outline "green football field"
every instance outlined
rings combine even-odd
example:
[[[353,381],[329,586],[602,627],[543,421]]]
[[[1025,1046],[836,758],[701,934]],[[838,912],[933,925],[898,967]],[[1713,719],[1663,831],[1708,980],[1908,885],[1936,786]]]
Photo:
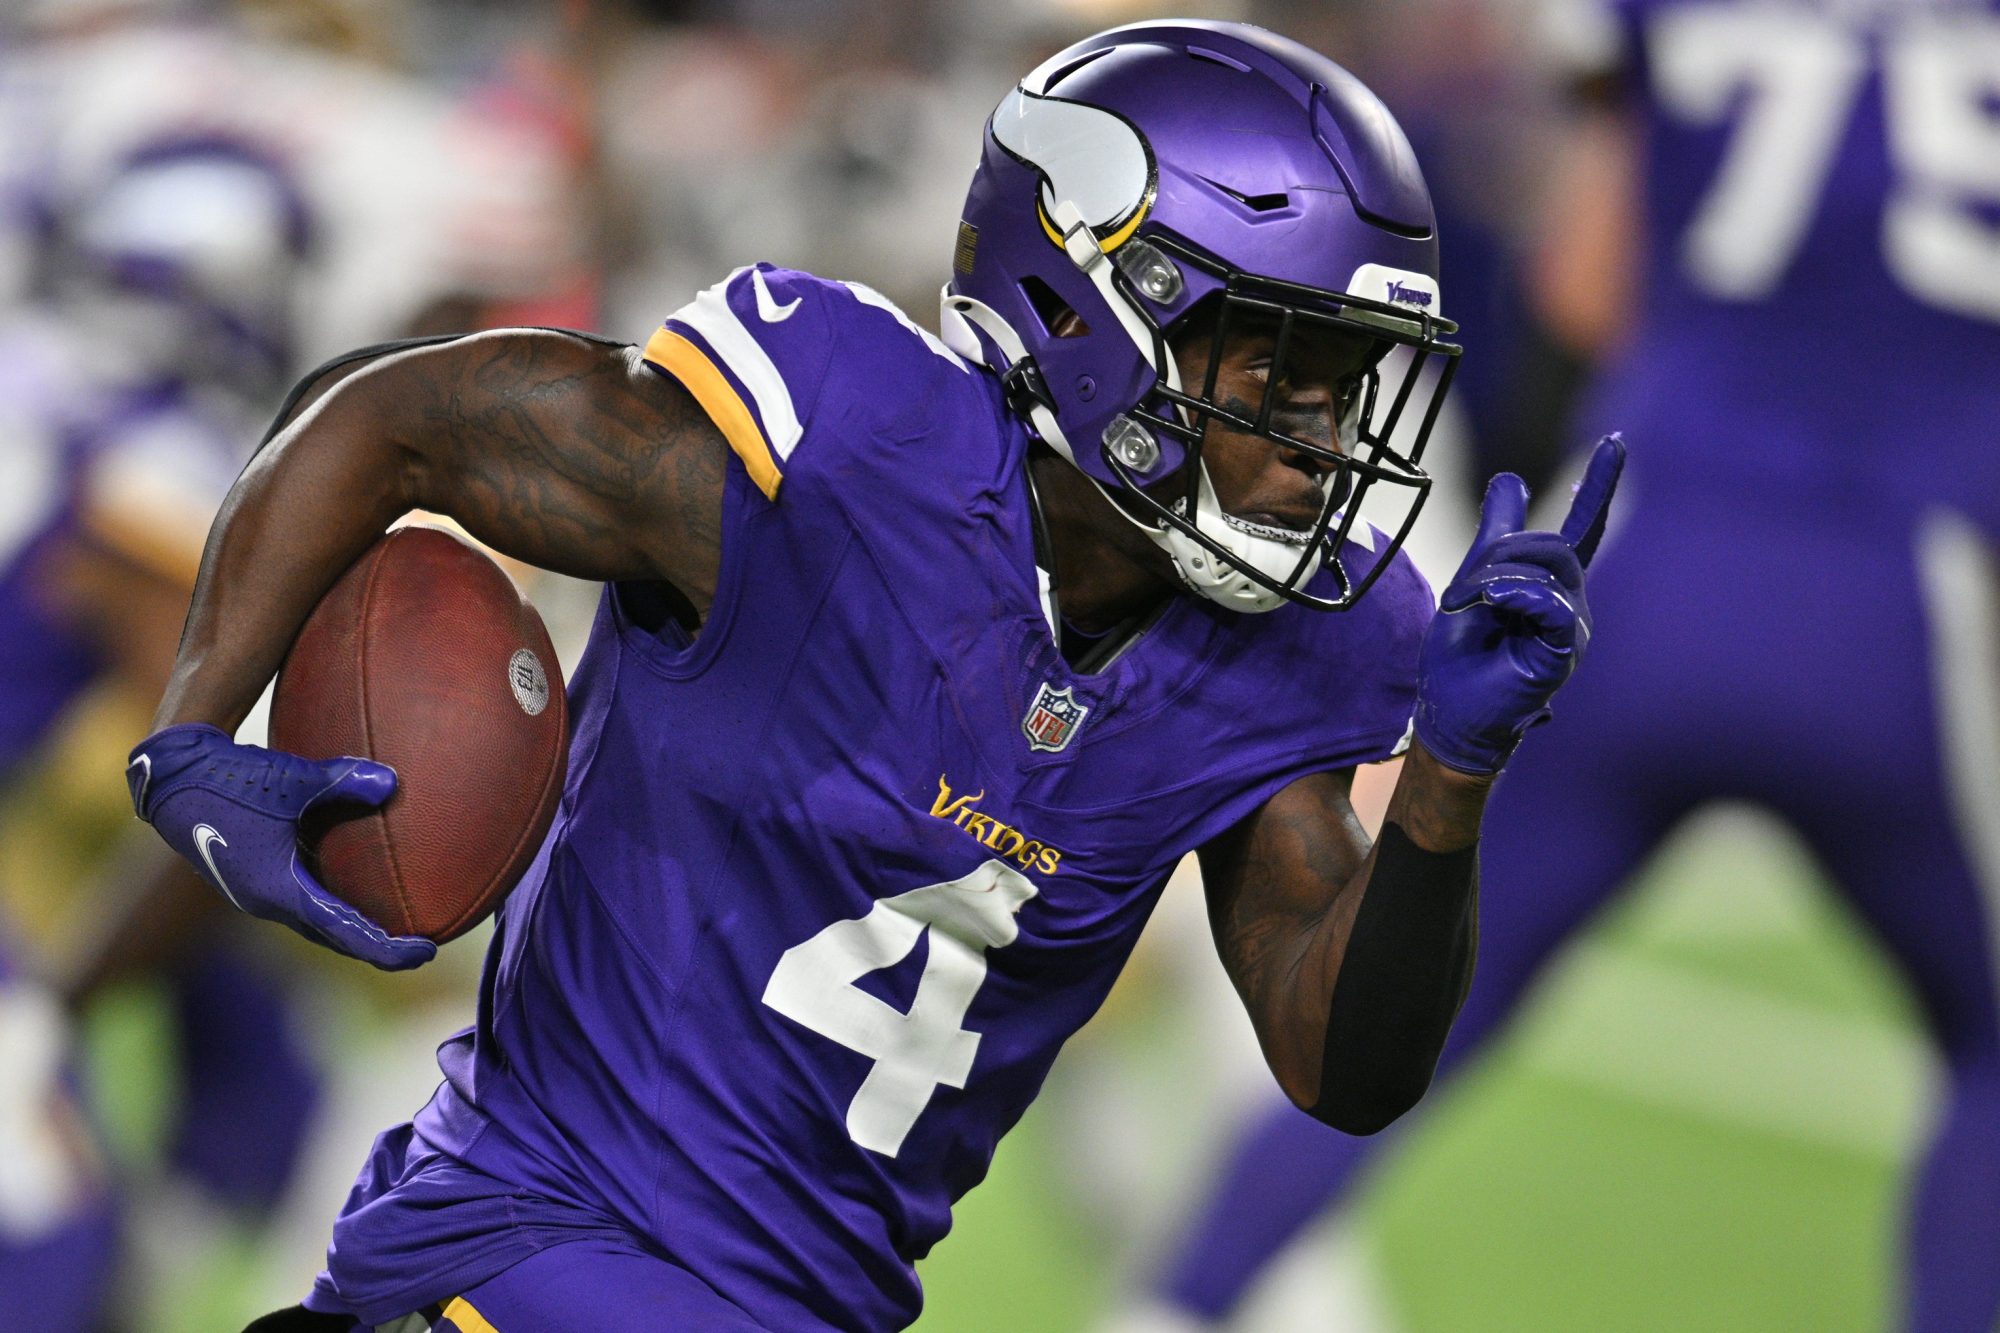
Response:
[[[1921,1129],[1934,1072],[1898,982],[1781,833],[1740,817],[1705,822],[1672,844],[1646,878],[1554,970],[1510,1037],[1478,1068],[1431,1100],[1364,1190],[1350,1231],[1328,1226],[1305,1239],[1282,1280],[1306,1294],[1265,1293],[1240,1329],[1324,1328],[1350,1333],[1606,1330],[1875,1330],[1885,1326],[1892,1300],[1901,1169]],[[922,1333],[1091,1330],[1119,1302],[1145,1252],[1131,1231],[1161,1232],[1171,1208],[1148,1191],[1123,1213],[1078,1185],[1091,1166],[1070,1122],[1075,1099],[1049,1095],[1002,1146],[989,1179],[962,1204],[954,1232],[922,1267],[929,1297]],[[1143,1173],[1178,1183],[1159,1198],[1184,1197],[1215,1145],[1214,1116],[1177,1119],[1174,1101],[1199,1055],[1170,1009],[1132,1021],[1128,1007],[1111,1043],[1155,1088],[1153,1121],[1134,1128]],[[152,1333],[214,1333],[255,1310],[256,1238],[225,1233],[192,1263],[146,1285],[140,1326]],[[137,1002],[94,1023],[94,1067],[114,1070],[113,1129],[142,1152],[157,1088],[145,1075],[157,1029]],[[1376,1311],[1350,1319],[1343,1287],[1312,1288],[1360,1264]],[[1076,1074],[1107,1047],[1077,1054]]]
[[[1774,828],[1738,817],[1707,821],[1669,847],[1646,878],[1553,970],[1515,1030],[1485,1063],[1426,1104],[1424,1122],[1398,1145],[1359,1200],[1356,1227],[1384,1318],[1355,1324],[1428,1333],[1480,1330],[1876,1330],[1891,1322],[1902,1171],[1926,1117],[1934,1069],[1900,983],[1849,916],[1824,894],[1803,855]],[[1125,1276],[1099,1234],[1059,1204],[1067,1190],[1048,1143],[1061,1133],[1039,1106],[1002,1149],[988,1182],[962,1205],[957,1228],[924,1266],[930,1303],[921,1330],[1086,1329],[1115,1297]],[[1305,1240],[1291,1277],[1336,1267],[1330,1228]]]

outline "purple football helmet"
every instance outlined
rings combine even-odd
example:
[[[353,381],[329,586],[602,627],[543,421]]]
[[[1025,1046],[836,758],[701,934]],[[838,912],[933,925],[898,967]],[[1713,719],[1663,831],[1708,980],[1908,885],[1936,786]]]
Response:
[[[1430,485],[1419,463],[1461,349],[1443,340],[1457,325],[1440,317],[1436,233],[1431,200],[1408,141],[1384,105],[1347,70],[1301,45],[1251,25],[1172,20],[1124,26],[1089,38],[1054,56],[1021,81],[989,119],[942,305],[946,342],[1002,375],[1010,404],[1048,445],[1087,475],[1170,556],[1190,589],[1238,611],[1267,611],[1289,600],[1325,610],[1346,609],[1368,589],[1404,540]],[[1211,418],[1327,463],[1324,506],[1310,533],[1273,529],[1222,512],[1201,462],[1201,439]],[[1338,389],[1337,447],[1290,436],[1272,427],[1274,393],[1298,329],[1333,325],[1377,340],[1370,371]],[[1213,402],[1224,337],[1251,320],[1275,332],[1276,350],[1262,405],[1251,418]],[[1414,489],[1409,513],[1366,571],[1349,571],[1339,558],[1366,493],[1378,483]],[[1167,339],[1198,306],[1218,321],[1205,385],[1183,385]],[[1331,596],[1305,591],[1324,562],[1337,580]],[[1180,474],[1164,501],[1143,489]],[[1393,388],[1384,387],[1385,366],[1401,373]],[[1390,447],[1400,421],[1409,444]],[[1412,353],[1383,361],[1396,343]]]
[[[56,226],[58,292],[72,319],[104,329],[118,329],[129,356],[125,371],[168,379],[194,379],[259,400],[289,378],[295,337],[294,297],[314,248],[313,215],[288,162],[258,145],[226,135],[171,136],[144,144],[63,205]]]

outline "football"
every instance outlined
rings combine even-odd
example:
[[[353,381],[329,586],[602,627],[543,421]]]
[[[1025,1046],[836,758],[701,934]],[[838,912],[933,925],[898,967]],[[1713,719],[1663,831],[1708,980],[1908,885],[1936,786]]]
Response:
[[[552,820],[563,787],[567,753],[566,694],[549,636],[538,614],[494,560],[452,534],[432,527],[406,526],[387,533],[350,567],[317,605],[289,651],[277,680],[271,715],[271,744],[306,757],[364,756],[394,768],[398,790],[378,811],[336,805],[310,813],[301,825],[309,863],[325,887],[393,933],[421,935],[442,943],[468,930],[493,910],[529,866]]]

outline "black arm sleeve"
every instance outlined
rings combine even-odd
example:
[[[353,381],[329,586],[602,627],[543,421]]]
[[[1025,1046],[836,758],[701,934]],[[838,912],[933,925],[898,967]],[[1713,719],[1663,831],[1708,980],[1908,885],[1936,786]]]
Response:
[[[1477,848],[1439,854],[1418,848],[1394,822],[1385,825],[1377,844],[1376,858],[1336,981],[1327,1024],[1319,1098],[1310,1111],[1316,1118],[1351,1135],[1376,1133],[1416,1104],[1428,1087],[1445,1040],[1465,998],[1471,980],[1477,937]]]

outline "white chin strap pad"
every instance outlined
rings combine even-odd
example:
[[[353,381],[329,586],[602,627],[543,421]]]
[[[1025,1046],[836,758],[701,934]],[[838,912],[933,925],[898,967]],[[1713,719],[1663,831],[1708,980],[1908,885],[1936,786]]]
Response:
[[[1234,565],[1216,558],[1207,548],[1169,524],[1159,528],[1145,527],[1147,534],[1173,561],[1180,578],[1193,591],[1235,612],[1265,613],[1285,604],[1286,598],[1261,586]],[[1252,567],[1274,581],[1282,583],[1290,577],[1301,556],[1302,546],[1241,531],[1226,522],[1203,465],[1194,521],[1196,528],[1241,563]],[[1315,546],[1304,575],[1296,586],[1302,586],[1318,572],[1322,557],[1322,549]]]

